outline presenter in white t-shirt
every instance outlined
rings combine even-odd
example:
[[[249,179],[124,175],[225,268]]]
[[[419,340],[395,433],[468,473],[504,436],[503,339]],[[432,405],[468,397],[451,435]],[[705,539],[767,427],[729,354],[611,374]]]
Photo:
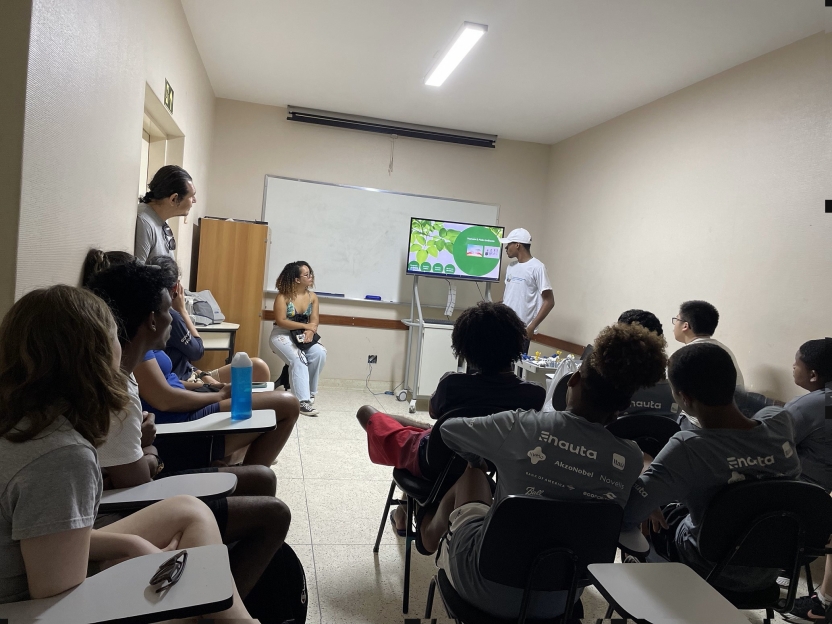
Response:
[[[532,238],[526,229],[518,228],[511,231],[507,237],[500,239],[505,246],[506,255],[514,261],[508,265],[505,281],[505,290],[502,302],[515,311],[526,326],[526,341],[523,353],[528,353],[529,344],[541,323],[555,306],[553,293],[545,267],[542,262],[532,256],[530,250]]]

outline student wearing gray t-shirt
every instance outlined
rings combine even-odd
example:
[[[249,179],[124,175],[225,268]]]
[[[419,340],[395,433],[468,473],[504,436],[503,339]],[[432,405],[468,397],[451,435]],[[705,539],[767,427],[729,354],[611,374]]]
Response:
[[[794,383],[809,392],[792,400],[785,405],[794,422],[795,443],[801,464],[803,480],[820,485],[828,491],[832,491],[832,419],[825,419],[825,385],[832,380],[832,339],[827,338],[805,342],[796,353],[793,369]]]
[[[523,591],[482,579],[478,569],[478,555],[486,520],[494,503],[510,495],[535,496],[559,500],[612,500],[623,506],[642,467],[642,454],[635,443],[616,438],[605,428],[630,402],[631,395],[637,388],[655,383],[664,376],[666,361],[664,339],[641,326],[620,323],[604,329],[595,341],[593,353],[570,379],[567,392],[567,410],[562,412],[510,411],[483,417],[453,419],[440,426],[446,445],[471,463],[464,475],[443,498],[434,516],[425,515],[422,542],[429,551],[435,530],[447,531],[440,544],[437,565],[444,569],[457,592],[467,601],[493,616],[509,618],[518,616]],[[554,617],[564,611],[566,592],[532,592],[528,617]],[[480,458],[489,460],[497,467],[497,488],[493,500],[487,477],[479,468]]]
[[[181,496],[163,500],[99,530],[92,528],[101,497],[102,481],[95,448],[107,437],[111,413],[122,410],[127,402],[124,376],[119,370],[120,350],[115,321],[105,303],[87,290],[61,285],[29,292],[13,305],[0,325],[0,603],[52,597],[83,583],[90,562],[112,565],[123,559],[170,550],[222,543],[216,523],[208,508],[196,498]],[[215,618],[250,618],[233,585],[234,604]]]
[[[183,169],[175,165],[166,165],[158,170],[148,185],[149,192],[140,199],[137,215],[134,250],[134,254],[139,261],[146,262],[150,258],[157,256],[167,256],[174,258],[176,243],[173,233],[166,221],[171,218],[188,215],[191,208],[196,201],[195,190],[191,176]]]
[[[676,433],[636,482],[625,509],[625,524],[634,525],[648,518],[652,512],[671,502],[680,502],[690,513],[676,512],[677,524],[669,527],[664,519],[655,519],[653,541],[655,550],[666,558],[686,563],[704,577],[714,565],[699,555],[697,540],[703,515],[712,497],[727,485],[750,479],[795,478],[800,474],[800,464],[795,449],[792,422],[788,413],[781,407],[765,407],[752,420],[744,416],[733,401],[736,382],[736,372],[730,355],[718,345],[704,343],[690,345],[670,356],[668,374],[676,402],[701,423],[702,428]],[[773,583],[778,570],[729,567],[712,584],[739,592],[758,589]]]

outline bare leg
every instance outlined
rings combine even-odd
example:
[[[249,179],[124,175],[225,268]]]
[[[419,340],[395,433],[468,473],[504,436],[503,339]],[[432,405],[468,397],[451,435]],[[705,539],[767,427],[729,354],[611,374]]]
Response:
[[[270,370],[266,362],[258,357],[251,358],[253,367],[252,374],[252,382],[266,382],[270,381]],[[216,369],[217,375],[217,381],[224,383],[230,383],[231,379],[231,368],[229,364]]]
[[[370,405],[360,407],[356,415],[358,422],[366,432],[368,420],[377,413],[381,413]],[[405,426],[411,426],[423,429],[430,429],[431,425],[402,416],[384,414]],[[397,530],[401,531],[405,529],[406,521],[406,511],[403,505],[398,505],[394,513],[394,520]]]
[[[220,468],[219,471],[235,474],[238,479],[237,486],[232,496],[255,496],[274,497],[276,492],[277,477],[271,469],[258,465],[248,465]]]
[[[234,434],[225,436],[225,455],[229,456],[239,449],[249,446],[245,455],[244,464],[259,464],[268,467],[272,465],[290,436],[299,415],[299,404],[296,398],[288,392],[275,391],[271,392],[257,393],[252,395],[252,409],[274,409],[276,416],[276,426],[274,430],[259,434]],[[220,411],[226,411],[230,410],[230,398],[220,402]]]
[[[431,428],[431,425],[426,423],[409,418],[405,416],[386,414],[388,417],[405,426],[410,426],[426,430]],[[356,415],[357,419],[364,430],[366,431],[368,421],[373,415],[380,412],[371,406],[367,405],[360,407]]]
[[[103,532],[137,535],[147,540],[159,548],[165,548],[177,533],[182,533],[178,548],[183,549],[223,543],[214,516],[206,505],[197,499],[189,496],[176,496],[151,505],[99,530]],[[234,583],[233,588],[234,602],[228,610],[213,615],[214,618],[223,619],[235,618],[250,619]]]
[[[818,591],[826,597],[832,597],[832,555],[826,555],[824,575],[821,585],[818,587]]]
[[[229,552],[230,566],[240,595],[245,598],[258,581],[264,570],[283,543],[290,525],[291,515],[288,506],[277,498],[266,496],[242,496],[228,498],[228,520],[223,539],[225,544],[237,543]]]
[[[469,502],[482,502],[489,505],[493,502],[489,481],[484,471],[469,465],[463,474],[445,495],[434,513],[427,512],[421,524],[421,531],[422,543],[427,551],[432,553],[436,551],[441,538],[448,529],[450,515],[453,510]]]

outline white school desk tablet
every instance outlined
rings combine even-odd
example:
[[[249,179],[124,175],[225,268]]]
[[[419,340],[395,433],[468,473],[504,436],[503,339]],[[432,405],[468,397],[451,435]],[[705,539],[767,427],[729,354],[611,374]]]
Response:
[[[136,509],[179,495],[190,495],[206,501],[224,497],[233,493],[237,484],[237,478],[235,474],[219,472],[179,475],[174,475],[129,488],[123,488],[103,491],[99,507],[99,513],[106,513],[130,509]]]
[[[623,612],[618,614],[648,621],[654,624],[748,624],[747,618],[735,607],[689,567],[680,563],[649,563],[633,564],[614,563],[610,564],[592,564],[588,566],[588,573],[601,594],[613,605],[617,605]]]
[[[271,431],[276,427],[276,418],[274,410],[253,410],[251,419],[236,421],[231,421],[231,412],[219,412],[208,415],[200,419],[178,423],[156,424],[157,435],[230,434]]]
[[[236,334],[240,326],[238,323],[223,322],[206,326],[196,326],[203,343],[204,351],[228,351],[228,356],[225,363],[230,364],[235,351]]]
[[[232,604],[233,594],[232,581],[226,545],[218,544],[187,549],[188,557],[181,579],[167,591],[160,594],[147,584],[160,566],[178,551],[158,553],[130,559],[88,578],[78,586],[57,596],[43,599],[0,604],[0,618],[7,618],[11,622],[31,622],[63,624],[85,624],[121,621],[158,621],[224,610]]]

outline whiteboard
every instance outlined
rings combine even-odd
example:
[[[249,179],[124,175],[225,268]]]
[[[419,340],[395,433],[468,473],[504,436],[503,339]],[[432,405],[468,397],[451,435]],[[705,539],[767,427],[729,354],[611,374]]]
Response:
[[[332,184],[267,175],[265,181],[262,221],[269,222],[270,234],[265,290],[274,290],[277,277],[284,266],[291,261],[304,260],[315,270],[315,291],[342,294],[347,298],[364,299],[366,295],[378,295],[385,301],[409,303],[412,297],[412,277],[405,275],[411,217],[498,226],[499,205],[392,192],[383,190]],[[418,281],[421,304],[446,305],[449,282],[443,278],[422,278]],[[454,279],[457,290],[456,308],[467,307],[480,300],[485,293],[485,285]]]

